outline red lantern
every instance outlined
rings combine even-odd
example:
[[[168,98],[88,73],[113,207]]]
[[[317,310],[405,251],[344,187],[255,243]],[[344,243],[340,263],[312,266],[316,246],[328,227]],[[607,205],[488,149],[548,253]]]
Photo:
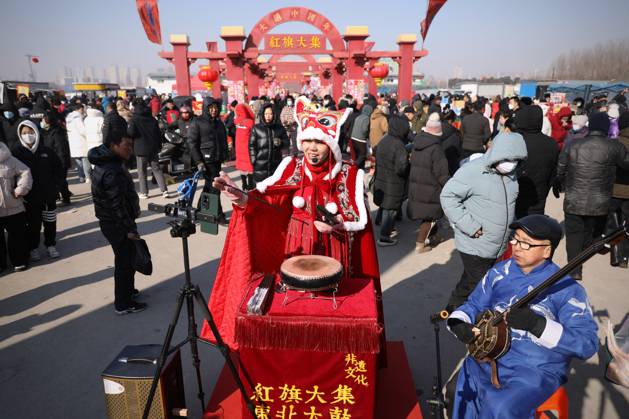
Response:
[[[217,71],[213,69],[208,66],[203,66],[197,74],[198,79],[203,82],[207,89],[210,90],[214,82],[218,79],[219,75]]]
[[[39,61],[38,57],[34,57],[36,56],[32,57],[31,58],[32,63],[39,63]]]
[[[383,79],[384,79],[388,76],[389,70],[388,65],[384,63],[377,62],[369,71],[369,75],[375,80],[376,86],[380,87],[382,83]]]

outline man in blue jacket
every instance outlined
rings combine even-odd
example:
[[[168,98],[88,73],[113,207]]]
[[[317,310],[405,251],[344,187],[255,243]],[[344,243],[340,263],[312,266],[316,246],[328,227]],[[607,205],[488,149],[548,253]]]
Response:
[[[508,226],[514,219],[515,205],[519,190],[516,175],[516,169],[519,163],[527,157],[527,150],[523,137],[515,133],[500,133],[494,140],[490,149],[483,155],[463,165],[445,185],[440,196],[442,208],[454,230],[456,247],[463,263],[464,271],[446,306],[448,313],[465,301],[476,285],[506,248],[509,231]]]
[[[490,269],[473,291],[466,303],[457,308],[448,319],[448,327],[462,342],[469,344],[477,338],[478,329],[473,326],[474,320],[486,310],[507,311],[506,321],[511,330],[510,349],[496,361],[501,388],[494,387],[491,382],[492,370],[489,363],[480,363],[470,356],[466,358],[459,373],[453,410],[453,418],[533,418],[536,408],[555,392],[566,380],[571,358],[587,359],[598,351],[597,327],[584,289],[569,276],[564,277],[534,299],[528,307],[510,309],[508,308],[560,269],[552,260],[552,256],[561,239],[562,229],[557,221],[545,215],[533,214],[522,218],[508,226],[515,231],[510,241],[513,249],[513,256]]]

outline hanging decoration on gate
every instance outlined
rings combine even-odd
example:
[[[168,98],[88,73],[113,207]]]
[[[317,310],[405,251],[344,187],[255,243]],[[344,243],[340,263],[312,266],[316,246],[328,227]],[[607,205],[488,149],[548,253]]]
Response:
[[[140,18],[148,39],[152,42],[158,44],[162,44],[161,35],[161,31],[157,1],[158,0],[136,0],[136,4]]]
[[[219,73],[215,70],[208,66],[203,66],[197,74],[200,81],[202,81],[208,90],[211,90],[214,82],[218,79]]]
[[[446,2],[448,0],[429,0],[425,18],[422,21],[420,25],[420,30],[422,38],[425,41],[429,28],[435,16]]]
[[[369,75],[373,78],[375,83],[377,87],[381,86],[383,80],[388,76],[389,72],[389,66],[385,63],[377,62],[369,71]]]

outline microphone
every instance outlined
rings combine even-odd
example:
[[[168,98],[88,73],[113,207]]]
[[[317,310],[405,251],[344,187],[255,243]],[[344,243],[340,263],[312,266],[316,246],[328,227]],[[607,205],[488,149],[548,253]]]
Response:
[[[312,158],[312,163],[315,164],[317,164],[319,162],[319,158],[315,157]]]

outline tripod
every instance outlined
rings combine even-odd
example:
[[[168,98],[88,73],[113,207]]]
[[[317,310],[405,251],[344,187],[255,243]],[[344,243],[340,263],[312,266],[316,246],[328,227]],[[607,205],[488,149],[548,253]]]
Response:
[[[444,418],[445,403],[442,392],[442,376],[441,361],[440,338],[440,329],[439,322],[448,318],[449,313],[446,311],[442,311],[438,313],[430,316],[430,320],[433,325],[433,329],[435,333],[436,356],[437,366],[437,373],[433,387],[433,398],[426,401],[431,406],[432,414],[441,419]]]
[[[248,396],[242,381],[231,357],[229,348],[225,345],[198,285],[192,284],[189,263],[188,237],[196,232],[196,227],[193,220],[193,214],[200,220],[211,222],[215,222],[214,217],[195,213],[197,210],[190,207],[182,208],[170,205],[164,206],[149,203],[149,210],[177,215],[185,212],[185,217],[181,220],[176,219],[168,223],[171,227],[170,233],[173,238],[181,238],[182,242],[184,263],[185,281],[179,293],[176,308],[169,326],[163,343],[148,397],[144,410],[142,418],[147,419],[153,401],[159,378],[167,356],[187,343],[190,343],[192,362],[196,372],[198,394],[202,407],[202,412],[205,408],[204,397],[200,368],[200,362],[197,344],[199,340],[204,343],[210,343],[199,339],[197,332],[197,326],[194,313],[194,300],[202,308],[203,316],[208,323],[216,342],[215,346],[219,348],[232,375],[253,418],[256,419],[254,403]],[[169,351],[175,329],[185,300],[188,320],[188,334],[186,338]],[[248,383],[253,388],[252,382]]]

